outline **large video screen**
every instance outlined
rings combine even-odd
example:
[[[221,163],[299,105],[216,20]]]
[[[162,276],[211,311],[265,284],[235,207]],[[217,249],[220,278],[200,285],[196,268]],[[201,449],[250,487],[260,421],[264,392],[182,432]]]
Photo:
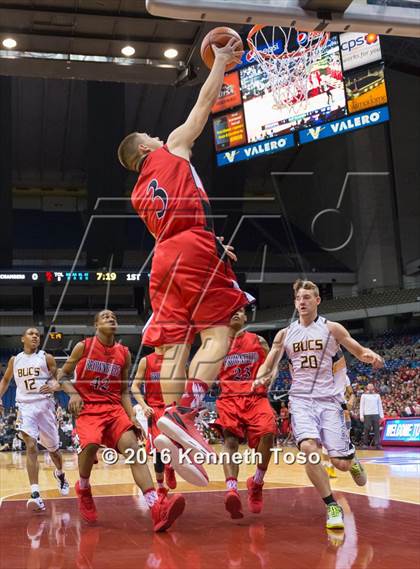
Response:
[[[253,60],[250,53],[246,52],[239,66],[227,74],[219,97],[213,108],[213,127],[217,164],[222,166],[261,155],[276,152],[301,144],[383,122],[389,119],[384,73],[379,36],[375,34],[344,33],[331,35],[314,62],[306,84],[307,98],[305,102],[289,99],[287,104],[276,104],[269,79],[261,65]]]
[[[391,445],[400,446],[404,445],[411,446],[420,446],[420,418],[406,418],[402,419],[388,419],[386,420],[382,434],[382,443],[385,445]]]
[[[323,53],[322,58],[317,61],[308,79],[308,98],[304,110],[301,103],[279,106],[274,103],[268,79],[259,65],[254,65],[240,69],[241,86],[244,110],[249,143],[273,137],[297,128],[313,126],[321,114],[325,121],[344,116],[346,104],[338,38],[334,36]]]

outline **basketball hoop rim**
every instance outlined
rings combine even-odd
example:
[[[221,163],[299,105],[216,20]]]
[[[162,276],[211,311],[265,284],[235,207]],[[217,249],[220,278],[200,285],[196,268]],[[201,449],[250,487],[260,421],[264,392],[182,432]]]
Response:
[[[301,46],[293,52],[284,51],[280,54],[266,53],[264,51],[260,51],[253,42],[253,37],[263,29],[269,27],[280,27],[282,26],[259,25],[254,25],[249,32],[247,36],[247,42],[249,49],[253,54],[258,53],[263,59],[270,60],[275,60],[296,57],[301,57],[314,47],[310,45],[306,46]],[[321,38],[320,43],[320,47],[326,44],[330,37],[330,32],[317,32],[313,30],[308,31],[304,30],[302,31],[306,33],[318,34]]]

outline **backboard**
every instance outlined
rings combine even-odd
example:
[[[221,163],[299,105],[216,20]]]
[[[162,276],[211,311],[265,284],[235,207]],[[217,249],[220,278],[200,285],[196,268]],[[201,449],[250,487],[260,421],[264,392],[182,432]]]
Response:
[[[304,31],[312,30],[342,32],[369,32],[386,35],[420,37],[420,0],[192,0],[146,0],[146,5],[149,12],[155,15],[180,19],[197,20],[228,23],[276,25],[291,27]]]

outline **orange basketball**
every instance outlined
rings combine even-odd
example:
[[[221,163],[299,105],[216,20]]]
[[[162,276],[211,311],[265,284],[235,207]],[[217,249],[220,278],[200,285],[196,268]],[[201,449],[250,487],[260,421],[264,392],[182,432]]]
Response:
[[[237,39],[241,44],[241,49],[243,49],[243,44],[240,36],[234,29],[227,27],[217,27],[210,31],[203,40],[201,46],[201,57],[206,66],[210,69],[212,68],[215,58],[212,45],[216,45],[216,47],[223,47],[233,38]],[[227,71],[235,67],[236,63],[227,64],[226,71]]]

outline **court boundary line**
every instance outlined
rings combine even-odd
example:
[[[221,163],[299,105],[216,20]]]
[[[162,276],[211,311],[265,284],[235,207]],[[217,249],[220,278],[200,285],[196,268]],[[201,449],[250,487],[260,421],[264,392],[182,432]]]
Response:
[[[352,490],[342,490],[332,488],[333,492],[347,493],[365,497],[368,498],[378,498],[384,500],[396,501],[410,504],[420,506],[420,502],[416,502],[411,500],[398,498],[391,498],[362,493]],[[295,484],[291,486],[276,486],[272,488],[266,488],[266,491],[281,490],[297,488],[315,488],[310,485]],[[12,497],[21,494],[20,492],[7,495],[7,496],[0,498],[0,508],[4,501],[17,502],[25,502],[28,500],[24,498],[14,498]],[[181,494],[193,494],[206,493],[223,492],[227,490],[224,488],[222,489],[196,490],[190,490],[180,491]],[[114,497],[137,496],[140,494],[120,494],[116,494],[98,495],[94,495],[94,498],[105,498]],[[60,496],[50,498],[46,498],[46,500],[63,500],[74,499],[78,496]],[[112,483],[96,484],[91,488],[113,485],[117,486],[130,483],[125,482],[123,483]],[[239,491],[246,491],[246,487],[245,489],[239,489]],[[267,482],[270,484],[275,484],[273,483]]]
[[[13,496],[17,496],[23,492],[16,492],[0,498],[0,507],[3,501],[28,501],[24,498],[13,498]],[[211,492],[223,492],[227,489],[224,488],[220,489],[196,490],[187,490],[181,491],[178,493],[187,494],[192,494],[204,492],[210,493]],[[118,494],[96,495],[92,496],[95,498],[114,497],[135,496],[139,495],[138,494]],[[123,482],[121,483],[102,483],[93,485],[92,488],[108,486],[118,486],[132,483],[128,482]],[[63,499],[64,500],[77,498],[77,496],[64,496],[60,495],[52,498],[44,498],[47,500]],[[300,488],[305,486],[294,484],[296,485],[282,487],[266,488],[266,490],[275,490],[285,488],[289,489],[292,488]],[[47,488],[45,491],[52,490]],[[242,483],[246,484],[246,480]],[[133,482],[133,486],[137,485]],[[268,483],[272,485],[276,483]],[[246,488],[242,489],[246,491]]]

